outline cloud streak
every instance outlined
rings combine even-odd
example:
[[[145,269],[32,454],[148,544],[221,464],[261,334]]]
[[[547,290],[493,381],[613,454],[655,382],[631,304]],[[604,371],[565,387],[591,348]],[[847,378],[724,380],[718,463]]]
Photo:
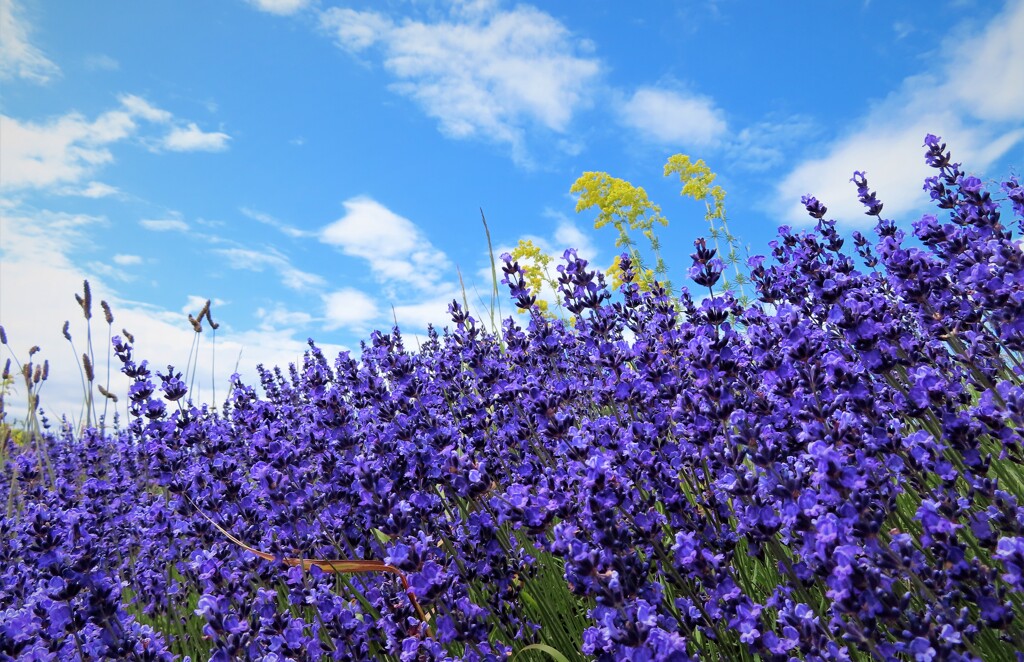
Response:
[[[46,84],[61,74],[60,68],[43,54],[41,50],[30,42],[31,26],[25,21],[17,0],[4,0],[0,5],[0,46],[0,80],[6,81],[23,80],[37,84]]]

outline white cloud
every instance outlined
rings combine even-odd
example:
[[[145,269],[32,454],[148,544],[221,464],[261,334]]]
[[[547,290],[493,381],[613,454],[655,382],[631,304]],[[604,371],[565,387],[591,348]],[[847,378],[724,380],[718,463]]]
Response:
[[[122,266],[128,266],[137,265],[142,263],[142,259],[139,255],[123,254],[115,254],[112,259],[115,263]]]
[[[195,335],[184,313],[125,300],[101,275],[76,267],[69,257],[78,253],[98,227],[106,222],[101,218],[16,208],[8,204],[0,216],[0,235],[4,239],[0,249],[0,317],[13,347],[22,352],[18,358],[24,360],[31,345],[39,345],[43,351],[33,359],[50,361],[50,377],[42,389],[41,404],[52,421],[57,425],[63,413],[75,421],[80,420],[83,398],[78,368],[61,330],[66,319],[72,321],[70,330],[79,353],[85,350],[85,323],[73,296],[82,290],[82,280],[89,278],[94,302],[93,339],[96,356],[105,355],[106,334],[97,331],[104,323],[98,309],[100,300],[107,300],[113,308],[115,333],[126,327],[136,338],[135,357],[159,369],[171,363],[184,372]],[[259,385],[256,364],[285,366],[300,359],[306,347],[305,334],[296,339],[293,329],[234,329],[222,319],[217,338],[214,363],[209,331],[200,336],[199,361],[194,394],[196,402],[212,402],[214,384],[218,406],[223,402],[237,359],[239,373],[247,384]],[[129,382],[112,363],[109,389],[120,396],[118,406],[124,425]],[[16,383],[16,396],[4,400],[12,419],[23,419],[25,411],[24,387]],[[347,348],[338,345],[319,344],[327,357]],[[97,372],[98,379],[106,383],[105,363]],[[7,357],[6,349],[0,348],[0,364]],[[98,409],[102,412],[104,400],[97,394]],[[38,296],[41,291],[55,296]]]
[[[943,92],[952,95],[969,114],[983,120],[1020,122],[1024,117],[1024,38],[1024,1],[1009,2],[1006,11],[991,22],[983,33],[951,47],[956,48],[956,54],[951,58],[949,76]]]
[[[321,13],[321,25],[333,35],[339,47],[353,53],[378,45],[383,53],[384,67],[397,79],[393,89],[417,101],[428,115],[438,120],[443,133],[454,138],[481,138],[510,146],[515,159],[525,163],[524,133],[529,126],[538,125],[554,132],[565,132],[575,112],[590,103],[591,88],[601,68],[596,59],[576,54],[582,47],[565,26],[550,15],[530,6],[520,6],[508,11],[496,11],[491,3],[465,3],[455,7],[449,21],[428,22],[406,19],[398,25],[382,14],[333,8]]]
[[[310,0],[249,0],[250,4],[259,10],[265,12],[280,15],[291,15],[303,9],[308,6]]]
[[[865,171],[870,185],[884,205],[883,216],[894,219],[927,206],[928,198],[921,188],[922,180],[935,172],[924,164],[922,140],[927,133],[940,135],[967,170],[982,173],[1024,138],[1024,46],[1019,37],[1024,27],[1024,2],[1011,2],[1004,14],[994,18],[981,33],[947,44],[948,61],[936,70],[905,79],[899,89],[872,107],[848,134],[842,135],[822,149],[822,155],[797,165],[777,186],[774,207],[786,222],[809,222],[799,200],[803,194],[813,194],[829,207],[829,216],[844,222],[870,223],[850,181],[853,170]]]
[[[214,253],[225,257],[230,268],[259,272],[269,268],[277,272],[285,286],[300,291],[325,285],[324,279],[318,275],[302,271],[293,266],[284,255],[274,249],[264,252],[242,248],[214,249]]]
[[[10,81],[16,79],[22,79],[39,84],[44,84],[60,74],[60,69],[29,41],[31,29],[22,16],[17,0],[2,0],[0,4],[0,60],[0,80]]]
[[[333,33],[338,46],[347,51],[355,53],[363,50],[382,40],[394,27],[393,21],[378,12],[368,11],[362,12],[346,8],[331,8],[324,12],[321,18],[322,25]]]
[[[84,189],[77,190],[74,195],[86,198],[104,198],[120,193],[117,187],[112,187],[111,184],[100,181],[90,181]]]
[[[119,100],[124,108],[129,111],[132,115],[155,123],[166,123],[172,120],[173,116],[170,112],[156,107],[151,104],[144,99],[136,95],[127,94],[119,96]]]
[[[204,132],[194,123],[189,123],[184,127],[176,127],[162,140],[161,144],[164,149],[183,152],[188,151],[224,151],[231,136],[222,132]]]
[[[139,221],[139,224],[146,229],[157,232],[186,232],[190,229],[187,223],[179,219],[144,219]]]
[[[6,189],[41,187],[53,184],[78,181],[99,166],[112,161],[113,157],[105,145],[126,138],[135,128],[130,116],[123,111],[111,111],[90,122],[75,112],[45,124],[22,123],[11,117],[0,115],[0,122],[4,136],[4,149],[0,151],[0,168],[4,173],[0,186]]]
[[[346,213],[342,218],[323,228],[320,234],[321,241],[337,247],[345,254],[366,260],[375,276],[382,282],[414,286],[422,290],[432,288],[452,269],[445,254],[434,247],[412,221],[396,214],[378,202],[368,197],[356,197],[344,202]]]
[[[366,325],[379,317],[380,311],[374,299],[362,291],[351,288],[346,288],[323,295],[325,329],[330,330],[345,328],[359,332],[366,329]]]
[[[550,210],[545,210],[545,216],[556,219],[558,223],[553,239],[553,247],[559,259],[566,249],[575,248],[579,256],[593,262],[599,257],[599,253],[590,236],[580,230],[577,224],[561,213]]]
[[[138,134],[140,120],[159,125],[171,124],[175,119],[170,112],[154,106],[139,96],[126,94],[118,97],[119,107],[100,114],[92,121],[75,111],[41,123],[26,122],[0,114],[0,129],[3,135],[3,147],[0,151],[0,188],[8,190],[75,184],[90,176],[102,166],[115,161],[110,146]],[[162,141],[164,148],[174,150],[215,150],[225,148],[229,137],[222,133],[203,133],[193,122],[186,127],[174,127]],[[89,197],[101,197],[112,192],[107,184],[91,184],[77,194]]]
[[[415,303],[394,306],[394,311],[388,310],[388,324],[389,328],[396,318],[403,334],[416,334],[420,332],[425,332],[428,325],[432,325],[439,330],[447,326],[453,326],[446,307],[453,299],[462,304],[462,292],[452,289]],[[473,306],[473,293],[467,290],[467,297],[471,299],[471,309]],[[393,312],[394,318],[389,314]],[[480,294],[486,295],[487,291]]]
[[[716,143],[727,133],[727,125],[722,113],[709,98],[656,87],[641,87],[620,107],[620,119],[624,125],[636,131],[647,140],[668,145],[705,147]]]

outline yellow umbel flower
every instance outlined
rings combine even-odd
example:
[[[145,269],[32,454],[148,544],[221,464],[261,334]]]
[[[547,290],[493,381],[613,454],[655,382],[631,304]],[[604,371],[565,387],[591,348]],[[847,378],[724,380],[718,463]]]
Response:
[[[668,221],[661,216],[661,209],[650,201],[646,192],[642,187],[637,187],[624,180],[613,177],[603,172],[586,172],[571,186],[570,193],[579,194],[576,207],[577,213],[597,206],[599,213],[594,225],[595,229],[611,224],[622,233],[627,228],[646,230],[651,228],[655,222],[666,225]]]
[[[548,284],[555,292],[557,298],[557,284],[551,276],[548,268],[552,258],[543,252],[541,248],[528,239],[521,239],[515,248],[510,253],[513,260],[519,262],[525,276],[525,281],[532,294],[537,297],[536,304],[543,315],[550,316],[548,302],[540,298],[539,295],[544,284]],[[517,308],[519,313],[527,312]]]

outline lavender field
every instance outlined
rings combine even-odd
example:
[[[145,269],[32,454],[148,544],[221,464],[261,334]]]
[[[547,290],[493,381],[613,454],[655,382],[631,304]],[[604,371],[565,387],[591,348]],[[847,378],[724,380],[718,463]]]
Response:
[[[704,238],[694,242],[688,287],[668,289],[640,272],[629,251],[618,258],[617,289],[570,248],[556,271],[563,317],[542,312],[523,266],[505,253],[496,274],[523,315],[489,327],[453,300],[450,326],[412,348],[398,328],[371,334],[357,355],[325,356],[312,341],[301,365],[263,368],[259,385],[235,381],[224,403],[193,403],[181,367],[154,368],[133,350],[134,338],[113,328],[114,363],[134,382],[127,393],[102,392],[91,361],[83,374],[99,412],[107,398],[130,402],[127,420],[90,419],[83,430],[34,411],[26,426],[0,428],[0,660],[698,660],[1021,660],[1024,641],[1024,188],[1015,176],[990,184],[966,173],[937,136],[927,136],[925,158],[935,174],[924,183],[937,209],[913,222],[913,237],[888,218],[862,172],[854,173],[851,190],[876,222],[873,236],[841,237],[822,202],[804,197],[813,230],[779,229],[768,256],[748,259],[749,302],[722,284],[726,262]],[[47,376],[31,355],[3,372],[36,394]],[[87,288],[78,299],[84,315],[106,341],[103,325]],[[198,333],[214,324],[208,307],[192,321]]]

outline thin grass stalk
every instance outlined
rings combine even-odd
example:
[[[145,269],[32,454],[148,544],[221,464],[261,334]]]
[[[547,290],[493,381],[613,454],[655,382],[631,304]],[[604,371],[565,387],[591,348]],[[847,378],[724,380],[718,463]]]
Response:
[[[480,207],[481,218],[485,231],[488,247],[492,276],[492,286],[490,314],[492,329],[497,329],[495,323],[494,314],[495,302],[497,306],[500,320],[503,317],[499,293],[496,265],[491,237],[483,210]]]

